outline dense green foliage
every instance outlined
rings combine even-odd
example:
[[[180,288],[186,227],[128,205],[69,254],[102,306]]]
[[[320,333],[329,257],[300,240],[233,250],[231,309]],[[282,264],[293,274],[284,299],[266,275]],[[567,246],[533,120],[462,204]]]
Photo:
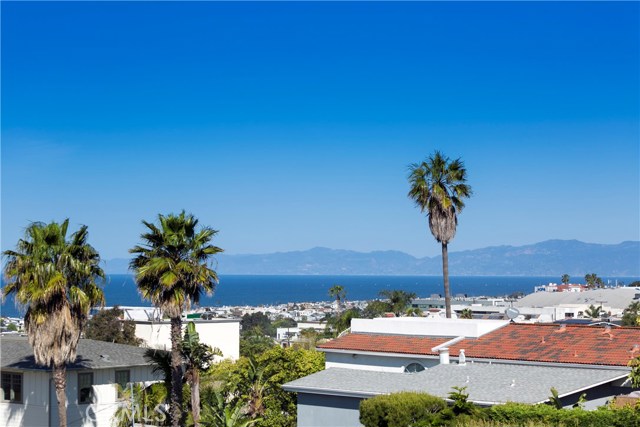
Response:
[[[640,356],[639,356],[629,361],[628,366],[631,367],[631,371],[629,375],[629,378],[631,382],[632,387],[640,388]]]
[[[142,340],[136,337],[135,332],[135,322],[128,320],[123,320],[124,311],[117,306],[110,309],[102,310],[97,313],[88,321],[85,332],[85,338],[102,341],[138,346],[142,343]]]
[[[296,425],[297,411],[295,394],[284,391],[281,385],[324,369],[324,353],[303,349],[275,347],[257,355],[254,360],[244,357],[235,362],[225,360],[215,365],[210,369],[206,386],[203,385],[201,400],[203,408],[217,405],[216,391],[230,398],[229,407],[240,405],[260,419],[254,426],[259,427],[292,427]]]
[[[503,405],[498,405],[484,410],[484,416],[493,421],[501,422],[516,426],[532,422],[554,426],[605,427],[640,427],[640,410],[631,408],[619,409],[611,409],[603,408],[592,411],[587,411],[579,408],[559,410],[549,405],[531,405],[511,403]]]
[[[397,316],[401,316],[405,312],[407,308],[410,304],[412,300],[416,298],[416,294],[412,292],[408,292],[401,290],[384,290],[379,292],[380,297],[387,299],[390,305],[391,311]]]
[[[633,301],[623,312],[622,320],[621,322],[622,326],[640,326],[640,301]]]
[[[274,337],[276,336],[276,329],[267,315],[262,312],[250,313],[252,314],[247,313],[243,315],[240,323],[243,336],[257,333]]]
[[[448,396],[452,403],[448,405],[443,399],[422,393],[399,393],[374,397],[362,401],[360,407],[360,421],[366,427],[446,426],[457,427],[469,426],[488,427],[640,427],[640,408],[627,407],[615,409],[603,407],[593,411],[587,411],[580,408],[566,409],[559,409],[552,405],[532,405],[512,403],[485,408],[480,408],[467,401],[468,396],[464,388],[455,388]]]
[[[327,324],[325,334],[328,337],[336,337],[342,332],[346,330],[351,327],[351,322],[353,318],[361,318],[361,310],[355,308],[351,308],[343,312],[332,315],[327,318]]]
[[[369,399],[363,400],[360,405],[360,422],[366,427],[391,427],[424,426],[431,425],[440,418],[440,413],[447,408],[447,404],[443,399],[423,393],[405,392],[387,395],[382,395]]]

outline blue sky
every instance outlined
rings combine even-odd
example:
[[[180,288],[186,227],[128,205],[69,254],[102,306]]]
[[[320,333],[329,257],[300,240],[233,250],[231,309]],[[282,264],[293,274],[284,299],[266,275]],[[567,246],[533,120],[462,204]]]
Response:
[[[407,164],[419,161],[437,149],[465,161],[474,195],[463,212],[451,252],[501,244],[520,245],[555,238],[610,243],[640,239],[640,34],[637,3],[336,3],[244,3],[2,2],[2,250],[12,248],[29,222],[70,219],[73,225],[88,224],[91,242],[105,258],[125,257],[143,230],[140,220],[186,209],[220,232],[216,243],[231,254],[302,250],[317,246],[365,251],[394,249],[420,256],[440,254],[423,217],[407,197]]]

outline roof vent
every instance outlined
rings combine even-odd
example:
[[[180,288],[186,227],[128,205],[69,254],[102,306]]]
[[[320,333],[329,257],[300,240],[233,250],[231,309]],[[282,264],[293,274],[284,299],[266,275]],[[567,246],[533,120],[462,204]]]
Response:
[[[465,350],[463,349],[461,349],[459,353],[459,357],[458,361],[459,365],[466,365],[466,361]]]
[[[106,354],[102,354],[101,356],[100,354],[100,358],[105,361],[110,361],[110,356]]]
[[[559,328],[554,332],[559,333],[561,333],[566,332],[567,326],[566,328],[566,324],[561,324]]]

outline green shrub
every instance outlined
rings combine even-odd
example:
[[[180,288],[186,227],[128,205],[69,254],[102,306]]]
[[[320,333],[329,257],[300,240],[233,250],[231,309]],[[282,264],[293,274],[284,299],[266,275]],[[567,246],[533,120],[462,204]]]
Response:
[[[423,393],[403,392],[394,394],[377,396],[370,399],[363,400],[360,405],[360,422],[366,427],[397,427],[418,426],[427,426],[437,424],[439,419],[439,414],[448,406],[443,399]]]
[[[485,418],[490,421],[516,426],[524,426],[532,422],[555,427],[640,427],[640,411],[632,408],[616,409],[610,409],[604,408],[593,411],[587,411],[579,408],[569,409],[557,409],[549,405],[531,405],[511,403],[503,405],[498,405],[484,410]]]

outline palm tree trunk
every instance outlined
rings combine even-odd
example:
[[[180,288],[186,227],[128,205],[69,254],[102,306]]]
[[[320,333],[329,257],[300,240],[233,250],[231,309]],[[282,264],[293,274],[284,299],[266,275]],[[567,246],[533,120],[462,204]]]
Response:
[[[182,420],[183,413],[182,408],[183,395],[182,390],[182,361],[180,349],[182,334],[182,323],[181,316],[179,315],[171,318],[171,339],[172,343],[171,360],[171,404],[170,410],[172,427],[179,427],[183,425]]]
[[[67,427],[66,398],[66,367],[63,363],[62,365],[56,366],[53,367],[53,377],[55,386],[57,402],[58,402],[58,411],[59,423],[60,427]]]
[[[198,368],[194,367],[192,374],[191,400],[192,411],[194,427],[200,427],[200,398],[199,387],[200,381]]]
[[[445,300],[446,318],[451,318],[451,300],[449,279],[448,262],[448,244],[442,241],[442,251],[443,273]]]

